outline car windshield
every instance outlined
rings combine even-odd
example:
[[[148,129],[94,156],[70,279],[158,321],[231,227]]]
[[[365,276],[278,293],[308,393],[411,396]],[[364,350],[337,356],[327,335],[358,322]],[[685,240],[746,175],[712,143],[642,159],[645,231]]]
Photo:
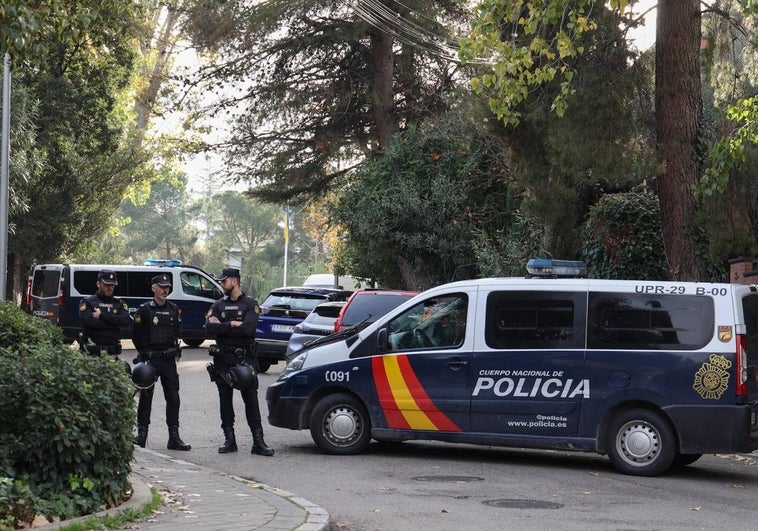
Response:
[[[341,322],[342,326],[351,326],[363,320],[367,320],[373,322],[412,297],[412,295],[394,294],[396,293],[376,293],[354,297],[345,311],[344,315]]]
[[[321,295],[312,295],[300,293],[271,293],[264,301],[261,306],[268,308],[278,308],[310,312],[320,303],[324,302],[325,297]]]

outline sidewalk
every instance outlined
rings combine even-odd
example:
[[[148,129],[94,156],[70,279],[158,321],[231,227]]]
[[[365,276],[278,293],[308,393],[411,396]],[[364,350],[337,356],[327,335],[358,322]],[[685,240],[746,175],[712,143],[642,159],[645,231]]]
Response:
[[[285,491],[230,475],[165,455],[152,450],[135,447],[131,480],[134,493],[130,499],[119,507],[88,516],[34,528],[46,531],[60,529],[95,516],[111,515],[127,509],[138,509],[152,501],[151,488],[155,488],[163,499],[163,503],[154,513],[143,520],[128,524],[127,529],[171,531],[183,531],[189,528],[208,530],[220,530],[239,529],[273,531],[325,531],[329,529],[329,516],[326,511],[310,502]]]
[[[151,501],[150,487],[155,487],[164,499],[164,503],[155,514],[142,521],[132,524],[130,529],[151,530],[185,530],[190,527],[198,529],[211,530],[241,529],[323,531],[329,529],[329,515],[323,509],[291,493],[262,484],[252,482],[162,454],[152,450],[136,447],[132,467],[132,481],[135,493],[130,503],[135,507]]]

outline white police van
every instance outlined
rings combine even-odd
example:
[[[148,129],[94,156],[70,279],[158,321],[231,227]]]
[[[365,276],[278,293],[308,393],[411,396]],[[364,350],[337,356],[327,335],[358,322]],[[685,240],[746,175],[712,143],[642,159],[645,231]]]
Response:
[[[658,475],[673,466],[687,466],[705,453],[754,451],[758,434],[758,289],[753,285],[563,278],[579,272],[579,262],[529,261],[530,277],[479,279],[446,284],[421,293],[363,330],[350,330],[316,341],[288,364],[281,377],[266,390],[271,425],[310,432],[315,443],[328,454],[353,454],[365,450],[372,438],[381,441],[430,440],[488,445],[584,451],[605,454],[620,472],[643,476]]]
[[[130,313],[134,313],[142,303],[153,298],[150,279],[163,272],[172,277],[172,290],[168,298],[182,310],[182,322],[181,339],[189,346],[198,346],[208,338],[204,326],[206,313],[212,303],[223,296],[223,289],[211,276],[200,268],[184,265],[179,260],[146,260],[144,265],[66,264],[42,264],[33,266],[29,276],[25,305],[27,312],[49,320],[61,328],[68,338],[76,339],[81,328],[79,313],[79,303],[81,299],[97,292],[97,273],[104,268],[116,271],[119,283],[113,295],[120,298],[129,306]],[[122,338],[130,338],[130,330],[122,330]]]

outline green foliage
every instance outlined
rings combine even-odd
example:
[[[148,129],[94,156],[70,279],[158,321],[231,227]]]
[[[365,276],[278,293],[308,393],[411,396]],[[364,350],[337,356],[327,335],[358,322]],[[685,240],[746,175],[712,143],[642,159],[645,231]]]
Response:
[[[18,106],[24,125],[23,129],[12,128],[13,144],[18,148],[11,153],[11,167],[24,169],[23,173],[13,173],[13,198],[25,207],[11,211],[10,223],[14,229],[9,238],[9,251],[15,256],[9,261],[27,265],[36,260],[42,262],[55,260],[105,233],[111,215],[120,203],[126,188],[146,177],[146,155],[130,132],[132,114],[127,103],[132,95],[131,84],[134,76],[135,38],[139,31],[138,3],[117,0],[64,2],[55,0],[42,3],[34,21],[38,29],[34,36],[38,43],[34,54],[15,56],[11,66],[13,77],[12,109]]]
[[[477,266],[482,277],[521,276],[526,274],[526,264],[530,258],[543,257],[550,254],[544,246],[546,240],[544,227],[520,211],[514,211],[511,226],[496,231],[494,237],[490,237],[482,231],[476,233],[473,243]]]
[[[134,415],[132,388],[121,361],[83,355],[64,344],[58,331],[48,322],[25,314],[19,309],[5,303],[0,306],[0,327],[4,332],[0,344],[0,372],[4,375],[0,385],[0,477],[14,479],[14,484],[3,483],[6,497],[14,500],[12,506],[0,504],[0,520],[5,519],[20,505],[26,505],[32,513],[69,518],[94,512],[103,506],[112,506],[119,502],[129,488],[128,478],[133,451],[132,434]]]
[[[213,59],[188,80],[187,86],[206,86],[222,99],[214,111],[232,113],[235,128],[226,146],[230,178],[254,184],[256,197],[268,202],[300,204],[344,184],[346,168],[367,157],[379,146],[384,148],[382,131],[394,131],[443,108],[445,95],[459,83],[460,66],[435,53],[453,28],[459,27],[460,6],[456,2],[417,0],[381,4],[382,13],[362,17],[347,3],[328,0],[245,2],[194,0],[186,26],[194,43],[213,52]],[[408,33],[421,33],[422,39],[418,44],[403,38]],[[419,30],[395,33],[393,23]],[[375,8],[374,4],[362,3],[362,10]]]
[[[566,112],[566,97],[572,92],[571,85],[575,70],[571,60],[585,52],[581,37],[596,28],[596,24],[590,17],[596,2],[592,0],[579,0],[568,3],[562,0],[486,0],[477,5],[471,33],[463,42],[461,56],[464,61],[473,61],[483,58],[497,58],[488,63],[489,71],[472,79],[472,86],[476,93],[488,93],[491,109],[499,119],[508,124],[518,124],[521,114],[517,107],[529,97],[530,92],[548,83],[556,82],[559,88],[551,101],[551,108],[560,117]]]
[[[697,192],[706,196],[724,192],[735,168],[745,160],[745,148],[758,145],[758,95],[749,98],[741,99],[727,109],[726,117],[734,126],[730,134],[719,139],[711,149],[708,160],[709,164],[704,173],[697,188]]]
[[[520,191],[512,186],[505,149],[490,132],[470,121],[472,108],[464,108],[457,113],[429,123],[422,127],[412,127],[396,137],[390,149],[380,158],[364,166],[359,173],[359,180],[343,194],[334,212],[334,221],[346,231],[336,262],[354,277],[377,280],[382,286],[422,289],[441,283],[480,276],[475,249],[486,249],[488,241],[493,247],[503,230],[508,232],[520,200]],[[475,243],[473,234],[479,235]]]
[[[663,280],[667,278],[667,266],[660,231],[660,205],[655,195],[645,189],[624,193],[604,195],[590,210],[589,217],[584,227],[583,243],[581,256],[588,266],[588,276],[596,278]]]

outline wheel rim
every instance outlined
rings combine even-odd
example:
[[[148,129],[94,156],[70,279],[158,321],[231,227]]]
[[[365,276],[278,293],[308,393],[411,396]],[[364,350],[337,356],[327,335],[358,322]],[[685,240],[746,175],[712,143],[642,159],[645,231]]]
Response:
[[[635,467],[642,467],[647,466],[656,460],[660,454],[660,435],[657,429],[653,426],[643,421],[636,420],[626,423],[618,432],[616,440],[616,446],[619,456],[628,464]]]
[[[353,409],[347,406],[342,405],[331,409],[324,419],[324,435],[333,443],[340,446],[345,446],[350,444],[360,437],[363,427],[362,420],[359,414]]]

